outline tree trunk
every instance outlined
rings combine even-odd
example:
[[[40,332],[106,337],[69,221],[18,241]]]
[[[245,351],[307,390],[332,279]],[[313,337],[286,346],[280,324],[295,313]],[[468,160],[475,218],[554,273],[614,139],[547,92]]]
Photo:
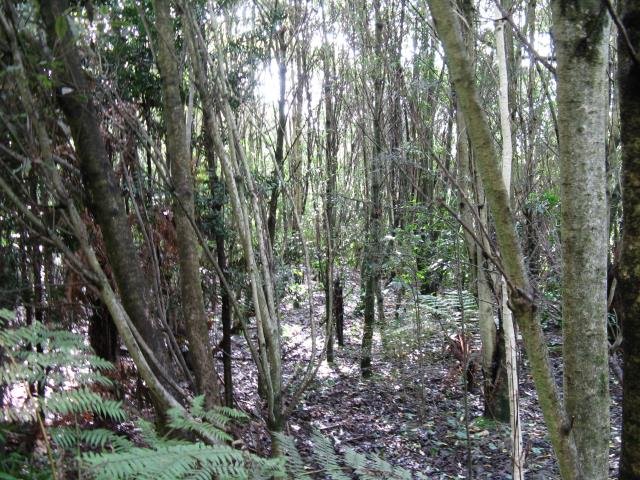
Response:
[[[618,291],[620,308],[619,312],[623,335],[623,358],[624,364],[622,444],[620,462],[620,480],[640,479],[640,292],[637,288],[640,284],[640,135],[640,88],[640,66],[637,61],[637,53],[640,49],[640,5],[637,1],[621,0],[620,5],[621,19],[636,54],[636,60],[632,59],[622,32],[618,31],[618,48],[619,62],[618,77],[619,83],[622,156],[623,232]]]
[[[604,3],[598,0],[576,2],[554,1],[553,6],[554,37],[558,61],[557,68],[557,93],[562,209],[561,235],[562,243],[563,277],[564,395],[567,412],[572,422],[579,459],[585,479],[608,479],[608,461],[610,433],[609,416],[609,374],[606,324],[607,312],[607,286],[608,215],[606,197],[605,144],[607,109],[608,16]]]
[[[107,255],[126,310],[145,341],[161,359],[165,350],[162,339],[151,319],[145,282],[122,199],[120,189],[105,149],[87,76],[81,66],[81,60],[75,46],[71,28],[67,23],[65,15],[69,3],[64,0],[41,1],[40,10],[46,28],[48,43],[58,61],[54,72],[57,83],[57,98],[69,124],[80,163],[84,184],[88,192],[90,209],[100,227],[105,244]]]
[[[284,144],[287,118],[286,113],[286,85],[287,63],[287,44],[285,40],[285,34],[286,30],[283,27],[277,34],[277,45],[276,54],[279,72],[279,89],[278,112],[278,118],[274,156],[275,167],[272,177],[273,185],[271,191],[267,224],[270,242],[272,249],[274,245],[276,225],[278,200],[280,191],[279,184],[279,176],[278,172],[282,172],[284,157]]]
[[[374,143],[369,172],[371,185],[369,194],[370,206],[366,253],[363,266],[364,280],[364,317],[363,336],[361,350],[361,375],[366,378],[372,375],[371,365],[373,334],[375,319],[375,299],[378,286],[381,257],[381,247],[380,243],[382,214],[381,198],[382,154],[382,101],[384,77],[382,65],[382,37],[384,24],[381,17],[379,0],[374,0],[373,4],[375,15],[375,40],[374,51],[376,64],[374,68],[374,83],[373,128]]]
[[[333,286],[333,316],[335,323],[336,334],[338,345],[342,347],[344,346],[344,308],[343,289],[341,281],[340,274],[338,273],[335,278]]]
[[[166,131],[166,143],[167,161],[171,166],[171,179],[174,190],[174,214],[176,225],[181,285],[182,310],[189,343],[189,349],[193,362],[197,392],[205,395],[207,406],[212,406],[219,403],[219,389],[209,343],[209,336],[201,283],[198,240],[190,219],[194,217],[193,179],[188,145],[186,141],[186,128],[183,104],[180,94],[180,78],[178,70],[172,19],[169,0],[156,0],[154,6],[158,34],[157,47],[157,61],[162,81],[164,122]]]
[[[327,362],[333,362],[333,354],[335,317],[333,316],[335,299],[333,287],[334,283],[335,252],[336,240],[336,214],[335,210],[336,198],[337,157],[338,151],[337,125],[334,104],[334,82],[335,76],[333,47],[326,40],[326,27],[323,20],[323,33],[325,40],[323,60],[325,120],[325,159],[326,179],[325,202],[325,219],[326,262],[324,276],[326,333],[327,349]]]
[[[524,470],[522,446],[522,434],[520,425],[519,402],[517,356],[517,345],[512,313],[508,304],[507,284],[503,276],[500,275],[502,339],[504,343],[504,361],[508,386],[507,392],[509,408],[508,407],[512,441],[512,476],[514,480],[524,480]],[[512,146],[511,123],[509,111],[509,91],[506,50],[504,34],[505,20],[498,20],[495,31],[497,56],[499,76],[499,99],[502,148],[502,174],[507,192],[511,191],[511,175],[513,150]]]

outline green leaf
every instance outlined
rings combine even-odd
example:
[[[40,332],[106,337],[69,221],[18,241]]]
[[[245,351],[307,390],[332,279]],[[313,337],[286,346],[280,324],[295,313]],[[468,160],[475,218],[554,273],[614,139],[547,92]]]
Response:
[[[69,29],[69,25],[66,16],[62,15],[56,17],[55,24],[55,30],[56,34],[59,39],[63,39],[67,33]]]

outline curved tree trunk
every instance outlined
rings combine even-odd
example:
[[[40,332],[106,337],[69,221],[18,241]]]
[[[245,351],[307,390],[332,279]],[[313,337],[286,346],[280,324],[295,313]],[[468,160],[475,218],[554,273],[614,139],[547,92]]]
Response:
[[[120,190],[112,166],[109,161],[92,97],[88,78],[83,69],[70,27],[65,16],[69,4],[66,0],[40,1],[40,11],[45,27],[48,43],[56,58],[54,75],[57,85],[57,99],[69,124],[80,164],[84,185],[88,194],[90,209],[100,228],[109,262],[127,315],[157,360],[154,371],[157,376],[159,367],[166,372],[170,364],[168,353],[158,327],[153,321],[148,300],[149,291],[146,286]],[[153,399],[157,413],[161,416],[168,403],[156,392]],[[141,364],[135,362],[142,376]]]
[[[164,351],[162,339],[151,319],[147,301],[148,295],[128,219],[125,212],[121,194],[113,169],[109,161],[100,130],[87,76],[81,66],[81,61],[65,16],[68,2],[64,0],[53,0],[40,2],[40,10],[46,29],[49,45],[58,60],[55,71],[57,98],[69,124],[80,163],[84,184],[88,192],[90,209],[101,229],[108,257],[127,312],[147,343],[158,353]]]

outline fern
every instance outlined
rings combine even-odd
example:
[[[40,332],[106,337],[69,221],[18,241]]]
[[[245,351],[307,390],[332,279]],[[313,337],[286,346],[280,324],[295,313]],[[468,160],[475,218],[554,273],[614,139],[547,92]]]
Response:
[[[288,473],[297,480],[310,480],[311,478],[308,473],[309,467],[304,461],[297,449],[293,438],[279,432],[274,435],[286,459]]]
[[[312,436],[312,440],[314,447],[313,453],[316,458],[319,465],[321,465],[332,480],[351,480],[351,477],[345,474],[342,468],[339,464],[339,460],[331,443],[328,439],[317,432],[314,432]]]
[[[95,479],[177,479],[196,478],[249,479],[266,478],[273,476],[283,479],[284,473],[281,460],[275,459],[261,459],[242,452],[225,445],[208,446],[201,443],[178,445],[161,445],[154,448],[133,448],[124,452],[95,454],[91,453],[83,455],[82,460],[95,475]]]
[[[52,413],[56,413],[62,415],[67,415],[71,414],[78,415],[88,412],[96,414],[103,418],[118,421],[122,421],[127,417],[121,406],[121,402],[117,401],[104,399],[102,396],[85,388],[78,390],[55,392],[48,397],[45,403],[45,410]]]
[[[430,314],[442,317],[444,316],[452,318],[460,317],[460,310],[464,309],[467,315],[476,315],[478,308],[475,297],[469,291],[463,291],[461,296],[457,291],[448,291],[441,295],[419,295],[419,299],[422,307],[426,309]]]
[[[27,394],[21,405],[3,406],[4,417],[10,422],[33,422],[37,420],[70,417],[75,419],[95,416],[115,421],[123,421],[126,416],[120,402],[104,398],[101,394],[92,391],[90,387],[95,384],[110,388],[114,383],[103,373],[114,368],[112,364],[94,355],[81,335],[66,330],[50,328],[38,322],[17,328],[6,328],[7,323],[12,323],[12,316],[5,311],[0,311],[0,334],[0,345],[6,360],[0,373],[0,383],[10,387],[21,386]],[[79,447],[101,449],[108,447],[117,451],[131,448],[131,442],[105,429],[79,429],[78,425],[48,428],[45,422],[39,421],[47,445],[58,446],[57,457],[63,456],[66,452],[77,452]],[[45,395],[39,396],[30,394],[31,385],[37,382],[46,385]],[[47,455],[52,470],[57,470],[55,457]]]
[[[331,480],[350,480],[354,478],[361,480],[410,480],[414,478],[410,471],[392,465],[375,455],[366,455],[359,453],[352,449],[348,449],[343,455],[338,456],[329,440],[318,432],[314,432],[311,437],[312,445],[312,461],[317,464],[321,473]],[[302,458],[295,445],[293,439],[280,433],[276,437],[285,455],[287,471],[292,479],[308,480],[312,478],[308,465]],[[419,474],[415,478],[422,479],[427,478]]]
[[[51,436],[55,443],[62,448],[70,451],[79,445],[94,450],[110,448],[114,451],[125,451],[133,448],[133,444],[126,438],[111,431],[106,429],[98,428],[87,430],[77,430],[72,428],[62,427],[50,429]]]
[[[212,446],[199,442],[194,443],[165,437],[160,437],[149,422],[139,422],[143,437],[150,447],[144,448],[131,446],[111,453],[89,453],[82,456],[81,461],[94,474],[96,479],[108,478],[125,479],[208,479],[214,478],[227,479],[250,479],[285,478],[284,461],[280,459],[264,459],[235,449],[222,443],[233,441],[232,437],[222,429],[232,421],[246,419],[246,415],[233,409],[218,407],[211,410],[205,410],[204,397],[200,396],[193,399],[188,410],[173,408],[167,411],[168,425],[173,432],[193,433],[202,437],[218,439],[222,444]]]
[[[215,407],[209,410],[205,410],[204,405],[204,396],[201,395],[194,398],[191,403],[190,407],[187,411],[175,408],[169,409],[167,413],[168,419],[168,426],[173,429],[185,432],[192,432],[204,438],[212,438],[216,439],[220,442],[230,442],[234,439],[223,430],[231,421],[247,420],[247,416],[243,413],[236,410],[224,407]]]

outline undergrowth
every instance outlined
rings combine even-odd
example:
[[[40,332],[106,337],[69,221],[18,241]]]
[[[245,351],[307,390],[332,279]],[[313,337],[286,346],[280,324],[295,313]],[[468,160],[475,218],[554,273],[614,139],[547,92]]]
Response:
[[[303,459],[292,438],[280,434],[274,435],[285,455],[275,458],[264,458],[232,447],[234,438],[227,432],[228,423],[246,420],[246,415],[236,410],[222,407],[206,410],[203,396],[194,397],[188,409],[172,408],[167,411],[167,433],[161,436],[150,422],[141,419],[136,422],[138,438],[134,441],[105,427],[107,423],[117,424],[129,419],[120,402],[107,397],[113,382],[106,373],[114,368],[112,364],[94,355],[81,335],[64,330],[50,328],[37,322],[27,326],[12,327],[13,313],[0,310],[0,358],[4,367],[0,371],[0,387],[6,392],[12,392],[12,398],[2,406],[3,419],[0,423],[0,480],[85,478],[104,479],[147,479],[162,480],[185,479],[219,480],[299,479],[326,478],[333,480],[412,479],[411,472],[393,466],[374,455],[363,455],[352,449],[338,455],[329,440],[316,432],[311,438],[311,455]],[[28,450],[12,448],[8,438],[24,426],[31,426],[38,446]],[[204,438],[218,440],[214,445],[203,442]]]

